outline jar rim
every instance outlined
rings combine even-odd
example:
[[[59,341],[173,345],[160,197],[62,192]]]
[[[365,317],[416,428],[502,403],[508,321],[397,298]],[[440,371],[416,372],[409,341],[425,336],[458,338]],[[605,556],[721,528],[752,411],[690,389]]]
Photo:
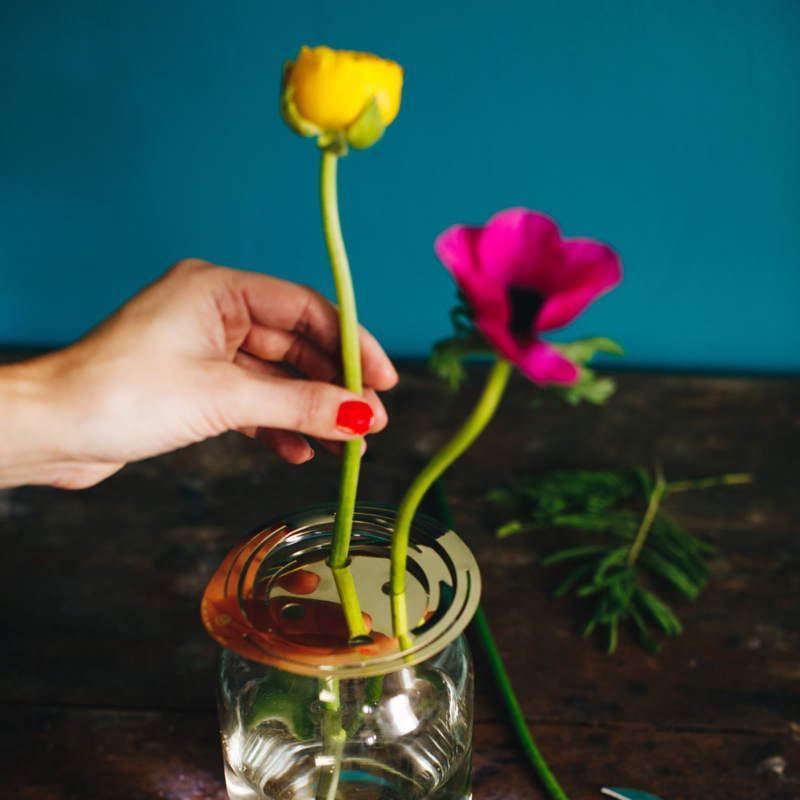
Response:
[[[351,537],[351,571],[361,607],[371,622],[371,642],[349,648],[330,569],[324,563],[330,548],[336,509],[333,503],[319,504],[277,516],[257,527],[231,550],[209,583],[202,600],[202,616],[205,627],[218,643],[239,655],[295,673],[321,677],[367,677],[391,673],[433,657],[460,635],[477,609],[482,584],[475,556],[457,534],[433,518],[417,513],[411,525],[406,576],[409,619],[420,619],[409,633],[410,645],[402,650],[388,625],[390,600],[386,593],[395,506],[361,501],[356,506]]]

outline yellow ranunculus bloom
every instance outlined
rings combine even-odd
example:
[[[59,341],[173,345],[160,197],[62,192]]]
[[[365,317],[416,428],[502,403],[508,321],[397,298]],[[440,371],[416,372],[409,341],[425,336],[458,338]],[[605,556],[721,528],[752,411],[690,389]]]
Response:
[[[397,114],[400,106],[403,70],[397,63],[366,53],[333,50],[324,46],[309,48],[304,46],[288,75],[286,85],[293,89],[293,100],[300,118],[324,130],[344,130],[354,123],[374,97],[384,125],[390,124]]]

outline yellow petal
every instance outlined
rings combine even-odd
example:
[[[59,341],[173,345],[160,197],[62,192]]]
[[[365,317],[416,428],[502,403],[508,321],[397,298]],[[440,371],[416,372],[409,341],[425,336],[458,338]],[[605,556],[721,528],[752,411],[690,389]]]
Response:
[[[315,48],[303,47],[287,81],[293,88],[293,97],[298,111],[303,118],[325,130],[344,130],[359,117],[372,97],[375,97],[384,125],[390,124],[399,112],[403,75],[403,69],[393,61],[385,60],[371,54],[348,51],[336,51],[323,46]]]

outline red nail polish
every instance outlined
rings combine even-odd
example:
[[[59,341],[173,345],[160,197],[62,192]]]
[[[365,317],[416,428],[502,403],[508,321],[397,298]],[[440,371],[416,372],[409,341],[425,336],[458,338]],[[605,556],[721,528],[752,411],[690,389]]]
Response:
[[[362,435],[368,431],[372,424],[374,419],[374,415],[371,408],[368,403],[361,401],[347,401],[340,405],[336,421],[336,427],[344,433]]]

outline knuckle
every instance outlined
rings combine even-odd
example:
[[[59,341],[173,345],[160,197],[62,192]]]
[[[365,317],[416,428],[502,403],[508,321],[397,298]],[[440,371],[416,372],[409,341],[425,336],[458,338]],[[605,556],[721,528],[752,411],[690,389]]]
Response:
[[[318,428],[323,406],[323,389],[319,384],[304,381],[300,383],[297,401],[294,408],[295,428],[301,430],[312,428]]]
[[[186,258],[178,261],[173,264],[169,271],[175,273],[184,273],[199,269],[207,265],[209,263],[199,258]]]

